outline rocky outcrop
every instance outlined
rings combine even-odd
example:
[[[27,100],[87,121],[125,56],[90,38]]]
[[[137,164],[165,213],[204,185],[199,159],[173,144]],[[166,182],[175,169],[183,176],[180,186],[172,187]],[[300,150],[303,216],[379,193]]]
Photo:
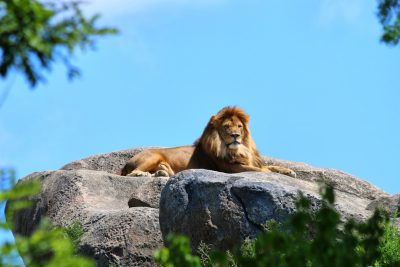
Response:
[[[42,183],[41,193],[33,199],[35,204],[32,208],[18,213],[14,219],[16,233],[27,235],[33,231],[42,217],[47,215],[55,226],[67,226],[79,220],[85,230],[80,245],[81,252],[94,258],[99,266],[154,266],[152,259],[153,251],[163,245],[163,238],[171,232],[188,234],[192,241],[192,246],[196,247],[201,240],[221,248],[229,248],[241,241],[244,237],[256,235],[267,220],[272,219],[283,222],[295,209],[294,203],[300,190],[312,201],[315,210],[320,204],[319,182],[328,182],[336,186],[337,207],[344,217],[367,218],[375,206],[398,206],[398,197],[389,195],[370,184],[345,173],[331,169],[314,168],[305,164],[265,158],[267,163],[288,167],[296,171],[297,179],[278,174],[249,173],[227,174],[205,170],[186,170],[169,179],[157,177],[126,177],[117,175],[127,160],[143,149],[139,148],[94,156],[69,163],[59,170],[34,173],[21,180],[35,179]]]
[[[285,221],[295,210],[295,203],[298,198],[298,192],[301,191],[311,202],[311,209],[315,211],[321,204],[319,184],[273,173],[263,173],[251,172],[236,174],[225,174],[213,171],[199,170],[188,170],[178,174],[168,182],[161,194],[160,209],[160,220],[161,230],[164,235],[171,232],[187,234],[191,240],[192,248],[196,248],[201,241],[222,249],[229,249],[242,242],[245,237],[253,237],[260,233],[267,221],[273,219],[279,222]],[[342,215],[344,219],[351,217],[360,220],[368,218],[372,211],[367,208],[374,196],[385,196],[386,194],[370,185],[359,182],[348,175],[342,182],[350,185],[357,184],[357,188],[347,188],[343,191],[336,190],[336,208]],[[359,192],[358,196],[354,192]]]
[[[167,181],[167,178],[127,177],[116,175],[127,159],[141,150],[137,149],[90,157],[66,165],[60,170],[34,173],[22,179],[22,181],[33,180],[39,180],[42,186],[41,193],[33,198],[35,204],[33,208],[18,213],[15,217],[15,232],[24,235],[29,235],[36,227],[43,216],[47,216],[55,226],[67,226],[78,220],[82,225],[84,232],[81,242],[80,252],[96,260],[98,266],[154,266],[152,259],[154,250],[163,246],[162,237],[159,226],[159,198],[161,190]]]

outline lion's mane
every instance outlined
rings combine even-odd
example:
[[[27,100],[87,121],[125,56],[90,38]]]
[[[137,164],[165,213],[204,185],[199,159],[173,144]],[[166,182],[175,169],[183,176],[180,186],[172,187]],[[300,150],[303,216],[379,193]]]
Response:
[[[233,164],[238,163],[249,165],[260,168],[265,165],[265,164],[257,149],[250,133],[249,126],[250,117],[241,109],[236,107],[225,107],[216,116],[212,116],[204,131],[200,138],[196,141],[195,146],[198,147],[200,146],[204,153],[213,160],[216,164],[225,162]],[[229,150],[225,142],[219,133],[221,129],[223,121],[235,116],[242,122],[244,132],[241,146],[236,150]],[[234,170],[224,170],[226,173]]]

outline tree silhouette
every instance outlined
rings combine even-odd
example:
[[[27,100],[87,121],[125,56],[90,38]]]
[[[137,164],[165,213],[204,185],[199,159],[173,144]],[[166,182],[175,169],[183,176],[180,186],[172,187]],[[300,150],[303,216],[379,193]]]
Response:
[[[9,74],[12,69],[26,77],[32,89],[40,82],[44,82],[44,78],[42,74],[44,70],[50,71],[53,63],[57,61],[61,61],[66,66],[68,78],[72,79],[80,74],[79,69],[71,64],[69,58],[75,51],[77,47],[82,49],[93,48],[96,37],[117,33],[117,29],[106,27],[97,27],[96,24],[99,18],[99,14],[86,18],[80,8],[82,2],[76,1],[61,2],[63,1],[46,2],[34,0],[0,0],[0,76],[4,78]]]

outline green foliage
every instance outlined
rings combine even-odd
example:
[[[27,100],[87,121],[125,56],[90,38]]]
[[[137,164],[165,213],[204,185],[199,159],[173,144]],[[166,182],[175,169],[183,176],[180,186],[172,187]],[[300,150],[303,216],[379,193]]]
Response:
[[[351,219],[343,223],[339,214],[334,207],[334,192],[332,187],[328,186],[322,191],[323,201],[321,206],[317,212],[312,213],[310,209],[310,201],[301,196],[297,203],[297,211],[285,224],[279,224],[273,221],[266,223],[265,231],[254,240],[246,239],[240,247],[232,252],[212,251],[203,243],[198,250],[202,266],[222,266],[226,267],[245,266],[275,266],[284,267],[289,266],[293,267],[314,266],[318,267],[329,266],[373,266],[377,267],[386,266],[400,266],[400,239],[398,230],[388,221],[386,216],[377,209],[367,222],[357,222]],[[177,240],[170,236],[169,243],[174,244],[179,241],[180,246],[172,245],[161,250],[167,260],[157,260],[163,266],[198,266],[196,265],[179,265],[175,259],[193,258],[190,252],[188,240],[180,236]],[[160,258],[160,250],[156,255]]]
[[[400,231],[396,228],[392,222],[387,221],[385,225],[385,229],[382,241],[380,244],[380,249],[381,255],[378,261],[374,267],[389,266],[400,266]],[[393,220],[397,218],[397,214],[393,216]]]
[[[189,240],[187,237],[178,235],[178,236],[170,235],[166,238],[170,248],[165,248],[158,250],[154,253],[154,257],[155,261],[163,266],[168,267],[172,267],[176,266],[183,267],[199,267],[201,266],[199,257],[191,255],[189,244]]]
[[[73,243],[74,247],[78,247],[80,243],[82,237],[84,233],[84,230],[82,224],[78,221],[74,221],[72,224],[64,228],[64,231],[67,236],[71,241]]]
[[[384,32],[381,39],[384,42],[390,45],[397,45],[400,40],[400,0],[379,0],[378,11],[378,17],[383,27]]]
[[[52,227],[50,223],[47,219],[42,219],[38,228],[30,237],[15,235],[15,243],[9,242],[0,245],[0,267],[7,266],[19,266],[17,257],[19,253],[23,260],[26,266],[41,267],[65,267],[70,266],[87,267],[94,266],[94,262],[87,258],[76,255],[76,249],[75,245],[79,244],[83,231],[82,226],[76,222],[65,229]],[[11,230],[13,226],[12,221],[13,215],[19,210],[29,207],[32,204],[26,199],[38,193],[40,189],[39,183],[33,181],[29,182],[22,182],[15,184],[15,176],[13,171],[9,170],[0,170],[0,178],[1,184],[6,186],[0,188],[0,204],[4,207],[5,202],[9,201],[8,208],[6,212],[7,222],[0,223],[0,229],[5,230]]]
[[[92,261],[83,257],[75,255],[75,248],[73,243],[70,239],[66,238],[64,229],[54,229],[51,225],[48,220],[42,220],[39,229],[34,232],[30,237],[26,237],[16,236],[16,242],[18,251],[27,266],[37,267],[46,266],[48,267],[77,266],[85,267],[94,266]]]
[[[0,228],[13,230],[12,218],[15,212],[22,209],[27,208],[31,205],[31,202],[26,199],[40,192],[40,187],[39,183],[34,181],[30,182],[19,183],[15,184],[15,172],[11,169],[2,169],[0,172],[0,181],[3,186],[0,190],[0,201],[1,205],[5,205],[5,201],[11,200],[9,203],[8,210],[5,215],[6,215],[6,220],[4,223],[0,223]]]
[[[205,266],[209,261],[210,263],[211,258],[210,257],[211,247],[202,241],[201,241],[196,251],[199,256],[200,260],[201,266]]]
[[[80,73],[78,69],[70,64],[69,58],[74,52],[77,46],[82,49],[93,48],[95,41],[95,37],[100,36],[117,33],[116,29],[96,26],[99,16],[97,15],[87,18],[83,14],[80,8],[81,2],[77,1],[55,1],[21,0],[0,0],[0,76],[4,78],[8,75],[11,69],[15,69],[26,77],[32,87],[36,86],[38,82],[43,81],[43,77],[40,73],[44,70],[50,71],[52,63],[59,60],[63,62],[67,69],[68,77],[72,79]]]

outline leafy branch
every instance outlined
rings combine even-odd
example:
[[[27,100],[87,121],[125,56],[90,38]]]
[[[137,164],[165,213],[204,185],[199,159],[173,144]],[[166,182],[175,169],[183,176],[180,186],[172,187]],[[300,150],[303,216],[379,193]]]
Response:
[[[100,18],[98,14],[86,18],[80,9],[82,2],[78,1],[58,2],[45,2],[34,0],[0,0],[0,76],[4,78],[11,72],[12,68],[26,77],[31,87],[35,87],[39,82],[43,82],[44,78],[42,74],[43,70],[50,71],[53,63],[57,61],[61,61],[66,66],[68,78],[72,79],[80,75],[79,69],[71,64],[69,58],[75,51],[78,46],[81,50],[94,49],[96,37],[117,33],[116,28],[102,27],[97,27],[96,24]]]
[[[381,38],[382,41],[390,45],[397,45],[400,40],[400,0],[379,0],[378,11],[378,17],[382,25],[384,33]]]

